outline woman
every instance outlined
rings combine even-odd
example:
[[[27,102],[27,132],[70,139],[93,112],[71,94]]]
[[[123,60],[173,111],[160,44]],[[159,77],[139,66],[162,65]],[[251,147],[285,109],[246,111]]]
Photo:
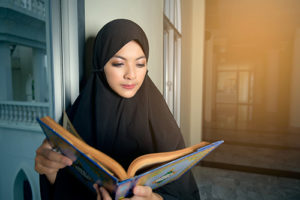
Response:
[[[93,63],[94,71],[87,83],[85,88],[67,113],[75,128],[87,143],[114,158],[126,169],[134,158],[147,153],[170,151],[183,148],[184,143],[179,129],[162,96],[147,74],[147,65],[149,50],[147,37],[142,29],[132,21],[124,19],[118,19],[108,23],[98,33],[94,44]],[[72,164],[71,160],[51,150],[49,143],[45,141],[37,150],[36,161],[36,171],[40,173],[41,194],[43,199],[96,199],[96,194],[91,192],[69,173],[68,166]],[[133,189],[134,196],[130,199],[199,199],[198,189],[191,173],[187,173],[179,179],[156,190],[152,191],[148,186],[138,186]],[[107,199],[111,198],[106,190],[95,186],[98,199]]]

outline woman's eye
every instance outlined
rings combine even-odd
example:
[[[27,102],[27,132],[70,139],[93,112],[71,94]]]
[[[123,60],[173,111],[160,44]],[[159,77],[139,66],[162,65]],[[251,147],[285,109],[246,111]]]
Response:
[[[123,65],[123,63],[112,63],[112,66],[117,67],[119,67]]]
[[[136,65],[139,67],[145,67],[145,64],[141,63]]]

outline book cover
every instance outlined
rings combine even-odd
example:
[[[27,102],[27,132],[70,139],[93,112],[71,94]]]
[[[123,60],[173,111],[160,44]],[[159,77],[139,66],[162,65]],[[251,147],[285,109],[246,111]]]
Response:
[[[111,192],[116,190],[118,180],[112,173],[99,163],[98,163],[88,155],[85,154],[79,150],[72,144],[64,138],[60,136],[57,132],[50,127],[39,119],[37,119],[43,131],[51,145],[55,150],[70,158],[73,162],[72,166],[70,167],[74,174],[92,190],[94,190],[93,185],[96,182],[102,185],[106,188]]]
[[[206,146],[200,148],[194,152],[187,155],[179,158],[167,163],[154,168],[154,169],[147,171],[136,176],[129,181],[120,182],[116,192],[116,199],[121,199],[131,194],[132,190],[134,186],[139,185],[148,186],[154,189],[158,188],[175,180],[179,178],[199,162],[212,151],[224,142],[222,141],[218,141],[213,143]]]

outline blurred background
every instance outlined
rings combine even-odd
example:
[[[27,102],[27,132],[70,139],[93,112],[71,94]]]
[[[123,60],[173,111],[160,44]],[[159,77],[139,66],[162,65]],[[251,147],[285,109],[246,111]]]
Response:
[[[224,144],[202,161],[193,171],[198,184],[202,200],[237,199],[264,199],[269,200],[300,199],[300,23],[300,1],[296,0],[131,0],[124,1],[120,0],[0,0],[0,186],[0,199],[8,199],[23,200],[40,199],[38,174],[34,170],[34,161],[35,151],[44,138],[35,118],[49,115],[58,121],[64,109],[74,102],[90,73],[91,63],[92,42],[99,29],[110,20],[118,18],[127,18],[136,22],[145,30],[150,44],[149,75],[164,96],[182,132],[187,146],[204,140],[208,141],[225,140]]]
[[[213,140],[222,137],[226,142],[219,154],[215,154],[210,161],[246,166],[250,169],[270,169],[274,172],[290,174],[300,178],[300,158],[299,154],[300,146],[300,95],[299,91],[300,81],[300,1],[238,1],[229,0],[225,1],[206,1],[205,34],[206,34],[205,51],[204,78],[203,137],[207,140]]]

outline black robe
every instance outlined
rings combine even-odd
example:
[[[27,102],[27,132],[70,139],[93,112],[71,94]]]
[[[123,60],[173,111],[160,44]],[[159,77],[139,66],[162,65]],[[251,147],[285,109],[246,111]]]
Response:
[[[151,80],[147,74],[142,85],[133,98],[124,98],[115,93],[108,85],[103,68],[107,61],[120,49],[127,43],[133,40],[138,42],[142,48],[147,59],[149,50],[146,35],[138,25],[131,21],[123,19],[118,19],[107,24],[99,31],[94,44],[94,49],[93,66],[95,71],[88,81],[84,89],[68,111],[68,114],[75,128],[84,140],[90,145],[109,155],[117,161],[126,169],[132,161],[137,157],[147,153],[164,152],[184,148],[184,143],[180,130],[163,97]],[[50,185],[44,175],[40,176],[41,193],[42,199],[96,199],[96,193],[90,190],[74,177],[69,171],[68,167],[59,171],[54,185]],[[197,186],[191,172],[188,172],[179,179],[160,188],[154,190],[166,199],[200,199]]]

